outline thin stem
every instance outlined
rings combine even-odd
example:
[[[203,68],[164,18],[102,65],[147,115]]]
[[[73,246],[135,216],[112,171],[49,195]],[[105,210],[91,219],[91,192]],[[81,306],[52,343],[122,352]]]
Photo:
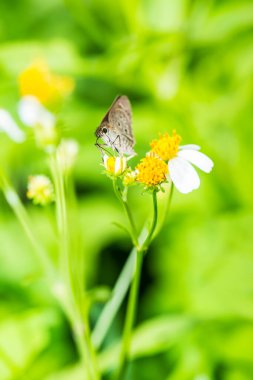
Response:
[[[108,332],[113,321],[124,299],[132,280],[134,274],[134,270],[135,254],[136,248],[134,247],[130,253],[122,270],[118,278],[112,291],[112,297],[105,305],[97,321],[94,329],[92,333],[92,339],[94,346],[98,349],[101,345],[105,337]],[[165,212],[164,210],[162,220],[157,227],[155,233],[152,238],[154,238],[158,235],[169,213],[174,187],[172,182],[171,184],[168,199],[166,203]],[[147,235],[147,229],[148,228],[144,227],[139,237],[138,236],[139,245],[142,245]]]
[[[167,218],[168,218],[170,208],[172,200],[172,198],[174,190],[174,185],[172,181],[170,186],[168,198],[166,204],[166,205],[164,208],[163,215],[161,219],[154,235],[153,234],[153,239],[160,233],[161,229],[165,223]]]
[[[92,340],[97,350],[101,345],[120,307],[127,292],[131,282],[134,275],[135,263],[136,247],[133,247],[119,276],[116,282],[112,291],[112,296],[106,304],[103,309],[97,321],[94,329],[92,335]],[[145,226],[138,237],[138,241],[140,245],[144,242],[147,234],[147,229]]]
[[[133,278],[134,274],[134,266],[135,254],[136,248],[134,247],[130,253],[128,258],[118,278],[112,291],[112,297],[105,305],[97,321],[94,329],[92,335],[92,339],[94,346],[98,349],[101,345],[122,303]],[[162,220],[157,227],[155,232],[153,236],[153,240],[159,233],[161,228],[164,224],[170,209],[173,193],[174,187],[172,182],[171,184],[168,199],[166,203],[165,210],[163,214]],[[147,231],[146,227],[144,227],[139,237],[138,236],[139,245],[142,245],[145,240],[145,236],[147,235]]]
[[[132,214],[128,204],[126,201],[122,200],[123,201],[123,205],[127,215],[132,229],[134,241],[134,245],[137,246],[138,246],[137,233],[136,227],[134,222]]]
[[[116,380],[122,380],[125,372],[129,353],[131,342],[132,328],[133,328],[136,312],[138,297],[141,274],[142,269],[143,257],[146,252],[148,248],[155,230],[156,229],[158,213],[157,206],[157,200],[156,191],[153,191],[152,197],[153,199],[153,217],[151,227],[147,236],[144,242],[138,250],[136,251],[135,258],[136,265],[135,272],[130,291],[128,302],[125,322],[124,326],[122,343],[119,361],[119,365],[116,375]]]
[[[80,280],[80,273],[74,273],[71,244],[71,229],[69,225],[69,219],[67,211],[65,188],[63,173],[55,154],[51,156],[51,168],[56,190],[57,222],[59,231],[60,247],[60,260],[62,273],[67,285],[67,294],[70,304],[70,310],[67,310],[67,317],[68,315],[72,327],[79,352],[83,362],[88,379],[93,380],[99,379],[99,374],[96,361],[94,349],[92,345],[88,320],[88,311],[84,297],[80,296],[78,284]],[[77,267],[82,271],[84,268]]]
[[[125,371],[129,352],[130,347],[131,339],[132,328],[134,323],[136,311],[138,294],[139,292],[139,288],[144,251],[143,250],[139,251],[135,251],[135,267],[136,265],[135,271],[134,278],[131,286],[127,308],[123,334],[122,344],[121,349],[119,361],[119,365],[118,370],[116,374],[116,379],[121,380],[123,379],[123,375]]]
[[[113,185],[114,191],[118,199],[122,205],[125,211],[129,221],[131,229],[131,235],[132,241],[134,246],[138,247],[137,231],[132,214],[127,202],[123,199],[119,190],[117,186],[116,179],[113,179]]]
[[[142,249],[146,252],[151,242],[156,228],[158,217],[157,197],[157,192],[154,190],[152,194],[153,204],[153,217],[151,227],[148,235],[142,246]]]

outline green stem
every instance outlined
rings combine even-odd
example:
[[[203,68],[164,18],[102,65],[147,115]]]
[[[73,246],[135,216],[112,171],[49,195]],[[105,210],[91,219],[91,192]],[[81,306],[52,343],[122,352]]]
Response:
[[[139,288],[141,273],[143,258],[144,251],[135,251],[135,269],[134,278],[131,286],[127,308],[126,316],[123,333],[123,337],[120,355],[119,362],[119,366],[116,375],[116,379],[122,380],[126,367],[129,352],[131,341],[131,335],[135,317]]]
[[[118,278],[112,291],[112,297],[105,305],[97,321],[94,329],[92,335],[92,339],[94,346],[98,349],[101,345],[123,301],[125,297],[132,280],[134,274],[134,270],[135,254],[136,249],[137,248],[133,247],[125,264]],[[153,238],[157,236],[166,220],[170,208],[174,187],[172,182],[171,185],[168,198],[164,210],[162,220],[157,227]],[[144,227],[138,239],[140,246],[144,242],[147,234],[147,229]]]
[[[67,295],[69,307],[65,312],[69,319],[74,333],[76,342],[88,379],[93,380],[99,380],[99,374],[94,349],[92,345],[88,320],[88,311],[84,297],[80,296],[79,290],[80,273],[74,273],[74,271],[72,256],[72,249],[71,245],[72,241],[71,236],[71,229],[68,216],[67,209],[64,179],[62,170],[58,162],[55,154],[51,156],[51,169],[54,180],[56,193],[56,199],[57,221],[59,231],[60,249],[60,263],[63,277],[67,285]],[[79,265],[78,269],[83,270]]]
[[[134,323],[136,312],[139,290],[143,259],[143,257],[149,247],[151,240],[156,228],[157,222],[158,213],[157,206],[157,200],[156,191],[153,191],[152,198],[153,196],[153,217],[151,227],[149,231],[148,235],[144,242],[136,252],[135,257],[135,271],[133,280],[131,286],[128,302],[125,322],[123,332],[122,344],[121,349],[119,361],[119,366],[116,375],[116,380],[122,380],[126,369],[127,362],[130,349],[131,341],[132,330]]]
[[[149,233],[141,248],[142,249],[144,250],[144,254],[147,251],[154,235],[155,230],[156,228],[158,217],[157,197],[157,192],[154,190],[152,194],[153,204],[153,217],[151,227],[149,231]]]
[[[114,191],[118,199],[122,205],[124,209],[129,220],[130,225],[131,229],[131,236],[133,244],[136,247],[138,247],[137,231],[132,214],[127,202],[123,199],[121,194],[117,186],[116,179],[113,179],[113,185]]]
[[[168,218],[170,208],[172,200],[172,198],[174,190],[174,185],[172,181],[170,187],[169,191],[169,195],[167,200],[166,205],[164,208],[163,215],[160,221],[158,226],[157,227],[156,231],[153,237],[153,239],[160,233],[161,229],[165,223],[167,218]]]

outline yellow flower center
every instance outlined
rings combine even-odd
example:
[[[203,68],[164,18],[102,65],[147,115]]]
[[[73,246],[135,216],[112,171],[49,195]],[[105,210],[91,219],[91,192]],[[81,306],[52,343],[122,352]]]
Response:
[[[60,76],[52,74],[49,70],[48,66],[45,62],[41,60],[37,60],[30,66],[21,73],[19,77],[19,83],[21,96],[31,95],[36,97],[41,103],[45,104],[49,104],[59,100],[66,95],[70,93],[73,89],[74,85],[73,80],[67,77]]]
[[[167,161],[175,157],[177,154],[180,142],[181,142],[181,137],[175,132],[177,131],[173,131],[173,133],[171,137],[168,133],[163,134],[165,135],[160,135],[159,139],[153,140],[150,145],[151,145],[151,151],[158,155],[161,158],[166,161]]]
[[[106,168],[108,172],[113,173],[114,173],[115,167],[115,161],[116,161],[115,157],[112,156],[108,158],[106,164]]]
[[[156,186],[166,180],[166,175],[168,172],[168,168],[165,162],[163,161],[159,158],[152,156],[148,156],[144,158],[143,158],[136,168],[138,175],[137,173],[136,181],[143,183],[147,186]]]
[[[104,166],[107,172],[109,173],[117,176],[122,174],[126,169],[127,165],[127,162],[126,157],[116,157],[112,156],[108,157],[109,156],[104,156]]]

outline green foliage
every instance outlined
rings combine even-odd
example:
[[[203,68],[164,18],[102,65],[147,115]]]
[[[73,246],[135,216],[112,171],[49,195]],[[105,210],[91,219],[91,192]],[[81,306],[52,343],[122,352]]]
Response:
[[[201,188],[187,196],[174,192],[169,219],[145,259],[139,306],[138,324],[133,335],[132,354],[133,361],[128,379],[149,380],[155,379],[183,380],[251,380],[253,376],[253,281],[253,237],[252,233],[253,219],[252,145],[253,95],[253,6],[250,0],[195,1],[185,0],[103,0],[82,1],[78,0],[16,0],[0,2],[0,108],[8,108],[18,123],[17,109],[18,93],[17,76],[33,59],[43,57],[55,72],[73,76],[76,82],[75,93],[58,112],[64,136],[76,138],[81,146],[78,161],[74,172],[79,202],[80,224],[84,242],[85,266],[91,291],[97,284],[101,285],[99,293],[93,292],[92,324],[96,319],[107,296],[107,287],[113,287],[131,247],[126,233],[111,223],[125,223],[120,208],[114,196],[109,179],[101,175],[100,155],[94,146],[94,132],[115,95],[127,93],[133,104],[133,127],[136,138],[136,164],[149,148],[149,142],[160,132],[177,130],[183,138],[183,143],[198,143],[216,164],[210,176],[201,173]],[[32,250],[14,216],[1,195],[0,202],[0,380],[83,380],[72,337],[44,279]],[[45,156],[35,148],[32,136],[22,145],[15,144],[1,133],[0,160],[24,201],[28,175],[46,171]],[[46,211],[26,203],[37,234],[51,255],[55,256],[55,229],[50,208]],[[111,328],[100,355],[100,363],[106,373],[114,366],[124,312],[124,307]],[[149,196],[135,189],[131,201],[139,223],[149,212]]]

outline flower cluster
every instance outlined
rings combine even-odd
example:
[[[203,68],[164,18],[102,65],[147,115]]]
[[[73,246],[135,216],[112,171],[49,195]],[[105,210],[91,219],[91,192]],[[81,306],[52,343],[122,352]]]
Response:
[[[152,152],[165,161],[167,161],[173,158],[177,155],[179,147],[179,143],[181,142],[181,136],[180,136],[175,132],[177,131],[173,131],[173,133],[171,137],[168,133],[163,134],[165,135],[160,135],[160,138],[152,141],[150,144]]]
[[[58,132],[56,116],[49,109],[57,104],[74,89],[74,83],[72,79],[67,77],[53,74],[45,62],[41,60],[36,60],[19,75],[19,89],[21,98],[18,104],[18,114],[21,121],[24,125],[33,129],[36,143],[38,147],[43,149],[47,152],[51,152],[55,150],[60,141],[59,130]],[[19,123],[16,122],[8,111],[0,109],[0,131],[4,132],[15,142],[22,143],[26,137],[26,133],[20,128]]]
[[[184,145],[180,146],[181,137],[174,131],[172,137],[167,134],[161,135],[159,139],[151,142],[151,150],[167,163],[168,167],[168,177],[174,184],[177,189],[182,193],[188,193],[200,186],[200,179],[192,164],[208,174],[213,169],[213,163],[211,159],[200,151],[200,147],[196,145]]]
[[[165,182],[172,181],[176,188],[182,193],[188,193],[200,186],[200,179],[193,165],[208,174],[213,168],[213,163],[211,159],[200,151],[200,147],[192,144],[188,145],[179,145],[181,141],[181,137],[174,130],[171,136],[167,133],[160,135],[158,139],[153,140],[150,144],[151,149],[147,154],[133,170],[127,167],[127,161],[125,157],[104,156],[103,163],[107,173],[114,176],[122,176],[124,187],[134,183],[139,183],[144,184],[146,189],[152,189],[156,188],[159,190],[160,186]]]
[[[151,156],[146,156],[145,158],[141,159],[140,163],[136,166],[136,170],[137,174],[136,177],[136,181],[144,184],[149,187],[154,187],[166,181],[166,175],[168,171],[167,165],[166,165],[164,161],[157,157],[153,155],[149,155]]]

